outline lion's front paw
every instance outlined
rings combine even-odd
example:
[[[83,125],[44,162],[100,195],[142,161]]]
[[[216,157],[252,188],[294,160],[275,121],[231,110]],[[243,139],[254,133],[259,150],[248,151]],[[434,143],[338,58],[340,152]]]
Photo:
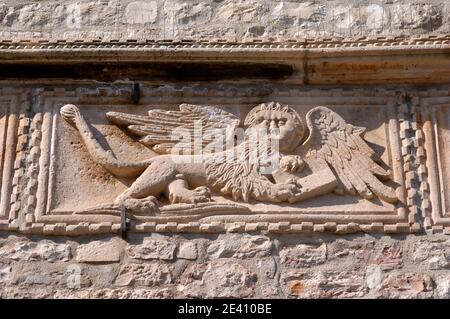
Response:
[[[79,111],[78,107],[72,104],[66,104],[60,109],[60,113],[63,119],[69,123],[69,124],[74,125],[77,118],[81,117],[80,111]]]
[[[271,198],[274,202],[278,202],[289,201],[289,199],[298,195],[301,193],[301,187],[294,183],[283,183],[281,184],[274,184],[272,188],[271,197]]]
[[[193,190],[185,189],[187,188],[176,189],[171,192],[169,196],[169,199],[172,204],[179,203],[183,203],[194,204],[203,202],[207,202],[211,200],[211,197],[209,188],[203,186],[197,188]]]
[[[154,196],[149,196],[147,197],[142,199],[128,198],[122,201],[123,204],[127,210],[129,212],[135,215],[154,215],[158,208],[159,204],[157,200]]]
[[[283,171],[288,172],[294,173],[303,169],[305,165],[305,163],[300,156],[296,155],[286,155],[288,156],[283,156],[280,161],[280,167]]]

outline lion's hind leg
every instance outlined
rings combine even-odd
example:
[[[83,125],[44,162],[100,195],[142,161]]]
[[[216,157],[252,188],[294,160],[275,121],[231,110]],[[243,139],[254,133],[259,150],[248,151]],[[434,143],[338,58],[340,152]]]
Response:
[[[176,179],[176,169],[174,163],[161,155],[161,158],[156,158],[142,174],[132,185],[116,198],[115,204],[123,205],[132,212],[135,211],[139,214],[150,214],[156,211],[158,205],[157,198],[164,193],[170,183]]]

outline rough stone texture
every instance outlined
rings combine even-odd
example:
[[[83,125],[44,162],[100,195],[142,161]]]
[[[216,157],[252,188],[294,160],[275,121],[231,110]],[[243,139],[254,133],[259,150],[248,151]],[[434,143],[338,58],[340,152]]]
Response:
[[[0,298],[181,298],[434,298],[450,298],[450,239],[444,235],[422,234],[406,236],[348,235],[309,235],[241,234],[202,235],[202,239],[171,235],[151,236],[131,235],[128,242],[112,236],[86,238],[14,236],[1,233],[0,238]],[[425,0],[412,2],[408,0],[320,0],[312,1],[200,0],[186,1],[176,0],[126,1],[104,0],[25,1],[1,0],[0,5],[0,39],[33,39],[108,40],[115,39],[150,40],[160,39],[175,40],[221,39],[244,41],[340,37],[344,38],[375,37],[393,37],[401,35],[443,34],[450,32],[450,2],[443,0]],[[268,92],[257,98],[267,97],[272,91],[269,84]],[[180,91],[181,98],[189,94]]]
[[[148,289],[138,288],[131,289],[91,289],[80,291],[63,291],[58,293],[57,298],[64,298],[105,299],[162,299],[173,298],[174,294],[172,290],[167,288],[161,288],[163,289],[155,288]]]
[[[10,259],[17,261],[37,261],[44,260],[49,262],[64,261],[68,261],[71,257],[71,249],[69,245],[65,244],[58,244],[48,240],[43,240],[39,242],[33,242],[25,240],[15,240],[13,238],[0,248],[0,258]]]
[[[257,266],[259,270],[260,273],[264,276],[268,278],[274,278],[275,275],[277,270],[277,266],[275,261],[273,257],[266,257],[258,260]]]
[[[14,285],[21,286],[35,287],[37,286],[44,287],[48,286],[52,287],[71,288],[84,288],[92,285],[90,278],[80,269],[77,277],[72,276],[74,275],[73,268],[62,264],[24,263],[14,265],[15,270],[11,280]]]
[[[11,269],[11,268],[12,267],[1,264],[0,265],[0,284],[8,283],[10,279]]]
[[[174,256],[177,246],[175,242],[166,240],[157,240],[146,238],[142,244],[138,245],[127,245],[127,255],[131,258],[143,260],[157,259],[166,260],[173,260]]]
[[[158,286],[171,283],[172,279],[171,276],[171,272],[168,265],[157,263],[152,263],[150,264],[126,264],[121,267],[119,274],[115,282],[115,285],[120,286],[145,286],[147,287]]]
[[[128,4],[125,9],[124,16],[124,23],[131,24],[140,24],[155,23],[157,19],[158,13],[158,5],[156,1],[144,2],[146,1],[135,1]]]
[[[93,289],[107,288],[112,286],[119,272],[120,268],[120,263],[106,263],[104,264],[97,264],[92,266],[88,265],[79,265],[75,264],[72,268],[69,268],[69,272],[70,272],[72,276],[69,280],[69,286],[73,283],[70,280],[79,278],[77,272],[81,269],[81,273],[87,277],[91,281]],[[78,269],[77,266],[81,266]]]
[[[397,243],[387,243],[385,244],[377,245],[374,247],[363,249],[356,252],[356,257],[362,262],[367,265],[379,265],[383,269],[390,269],[399,268],[402,263],[402,249],[401,244]]]
[[[352,263],[366,267],[373,265],[379,265],[383,270],[399,268],[401,267],[403,260],[403,247],[401,242],[394,242],[387,239],[381,242],[362,240],[356,240],[350,241],[341,239],[329,245],[328,258],[338,260],[341,262]]]
[[[320,271],[312,273],[308,273],[299,271],[290,271],[282,275],[281,284],[284,291],[287,296],[299,298],[360,298],[366,295],[367,289],[363,274],[357,272],[347,271]]]
[[[409,273],[392,273],[375,289],[374,296],[378,298],[399,298],[403,299],[422,298],[430,298],[433,294],[433,283],[431,277],[425,274]]]
[[[178,288],[181,293],[187,297],[202,298],[210,298],[214,297],[223,298],[245,298],[254,296],[254,289],[257,279],[256,275],[240,264],[229,260],[221,260],[212,262],[205,266],[201,265],[188,270],[193,274],[187,277]]]
[[[444,269],[449,268],[450,264],[450,240],[445,240],[431,241],[423,239],[419,241],[414,245],[412,257],[413,261],[417,262],[429,269]]]
[[[98,38],[111,37],[136,37],[173,39],[224,38],[255,38],[266,39],[270,37],[283,38],[303,37],[356,36],[392,36],[406,34],[444,33],[449,31],[449,3],[444,0],[428,0],[412,3],[407,0],[374,0],[366,1],[358,0],[278,1],[272,0],[262,1],[227,0],[223,1],[205,0],[188,1],[170,0],[137,1],[133,0],[118,1],[110,0],[68,0],[55,2],[31,0],[26,2],[4,0],[0,5],[0,28],[5,36],[11,32],[19,32],[31,36],[48,37],[57,34],[64,38],[78,35],[80,39],[84,37]]]
[[[78,262],[99,262],[118,262],[120,258],[120,245],[118,241],[112,241],[106,242],[98,241],[94,241],[87,244],[81,245],[77,248],[77,258],[76,258]]]
[[[178,258],[183,259],[193,260],[197,259],[198,255],[198,251],[197,244],[194,242],[190,242],[184,241],[186,242],[181,242],[178,249],[177,256]]]
[[[20,298],[35,299],[49,298],[53,299],[156,299],[173,298],[174,294],[171,289],[163,288],[162,289],[156,288],[140,288],[108,289],[103,289],[91,288],[80,290],[63,289],[35,288],[31,290],[25,288],[11,287],[7,287],[0,292],[0,297],[6,299]]]
[[[447,273],[447,274],[439,276],[435,279],[436,287],[436,297],[441,298],[449,299],[450,297],[450,274]]]
[[[287,267],[299,268],[308,267],[321,264],[325,262],[327,253],[325,243],[319,246],[311,245],[300,244],[293,247],[289,247],[283,248],[280,252],[280,258],[281,264]]]
[[[306,236],[288,235],[271,237],[259,235],[222,234],[218,237],[205,235],[200,239],[189,239],[183,236],[163,235],[147,237],[143,235],[130,235],[128,242],[112,235],[91,241],[63,238],[39,240],[11,235],[0,237],[0,251],[4,252],[0,257],[0,298],[121,298],[125,299],[144,298],[306,298],[450,298],[450,279],[448,269],[442,266],[429,268],[428,260],[435,256],[448,255],[449,250],[446,237],[442,235],[427,235],[426,241],[423,235],[395,236],[382,236],[360,235],[343,237],[335,235],[310,237]],[[166,257],[169,246],[170,258],[166,260],[156,257],[139,259],[131,258],[128,254],[131,248],[140,250],[143,257],[154,252],[153,248],[147,251],[142,247],[154,247],[156,241],[163,249],[159,252]],[[116,247],[119,258],[106,258],[101,262],[81,262],[77,259],[79,252],[83,251],[84,260],[95,260],[106,247]],[[36,248],[40,245],[47,247],[70,247],[65,249],[53,249],[53,253],[41,253],[50,249]],[[74,251],[76,255],[62,253],[66,250]],[[38,252],[31,259],[30,249]],[[434,248],[430,251],[425,244],[430,244]],[[12,260],[11,256],[22,256]],[[211,249],[215,244],[218,248]]]
[[[234,235],[232,236],[225,236],[209,245],[207,252],[210,258],[246,258],[261,257],[269,255],[271,253],[272,243],[268,237],[262,236],[240,235]]]

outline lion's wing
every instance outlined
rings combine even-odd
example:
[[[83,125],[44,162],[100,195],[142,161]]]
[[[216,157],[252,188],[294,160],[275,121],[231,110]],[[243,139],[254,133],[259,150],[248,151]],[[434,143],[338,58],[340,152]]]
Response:
[[[192,153],[197,146],[203,149],[209,145],[211,150],[217,150],[222,148],[229,140],[234,138],[235,129],[239,127],[240,119],[232,114],[216,107],[187,104],[181,104],[178,111],[170,111],[158,109],[150,110],[147,116],[143,116],[117,112],[107,112],[108,119],[119,126],[126,127],[128,131],[141,138],[138,140],[145,145],[152,147],[154,151],[160,154],[166,154],[171,152],[174,147],[180,147],[185,150],[188,149]],[[216,148],[217,143],[221,144]]]
[[[388,202],[395,202],[398,200],[394,189],[383,184],[377,177],[386,178],[390,177],[390,171],[382,168],[377,162],[381,161],[378,156],[366,143],[362,137],[365,128],[354,126],[345,122],[343,118],[333,111],[325,107],[320,106],[314,108],[307,113],[306,117],[306,121],[310,131],[310,135],[303,146],[311,150],[310,155],[314,155],[325,160],[331,166],[338,178],[340,183],[340,187],[348,194],[358,194],[363,197],[369,199],[373,198],[374,194],[380,198]]]

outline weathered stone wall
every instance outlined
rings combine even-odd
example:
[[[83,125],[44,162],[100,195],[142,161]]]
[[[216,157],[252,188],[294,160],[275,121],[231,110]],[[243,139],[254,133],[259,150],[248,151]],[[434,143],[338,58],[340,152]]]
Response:
[[[178,297],[207,298],[217,297],[262,298],[450,298],[450,236],[420,233],[416,235],[272,235],[259,234],[149,234],[145,235],[129,234],[128,241],[112,236],[66,237],[52,237],[28,236],[4,232],[0,236],[0,298],[174,298]],[[71,40],[92,39],[106,41],[117,39],[144,40],[202,40],[223,39],[241,41],[249,39],[276,40],[337,37],[346,38],[442,34],[450,33],[450,2],[443,0],[410,1],[406,0],[380,0],[256,1],[213,0],[209,1],[153,0],[149,1],[83,0],[44,1],[0,0],[0,40],[30,39]]]
[[[450,31],[450,4],[444,0],[422,0],[418,1],[400,0],[292,0],[288,1],[204,0],[189,1],[167,0],[136,1],[132,0],[76,0],[54,1],[4,0],[0,2],[0,35],[5,38],[19,34],[31,38],[37,37],[56,38],[104,38],[201,39],[223,38],[232,39],[257,38],[279,38],[389,36],[437,33],[445,33]]]
[[[289,236],[270,237],[258,234],[227,234],[212,237],[204,236],[168,236],[155,234],[147,237],[132,236],[126,241],[116,237],[70,239],[66,238],[28,238],[12,235],[0,238],[0,298],[174,298],[187,297],[201,298],[224,297],[248,298],[450,298],[450,239],[446,236],[371,236],[367,235],[342,237],[330,236],[313,236],[309,237]]]

